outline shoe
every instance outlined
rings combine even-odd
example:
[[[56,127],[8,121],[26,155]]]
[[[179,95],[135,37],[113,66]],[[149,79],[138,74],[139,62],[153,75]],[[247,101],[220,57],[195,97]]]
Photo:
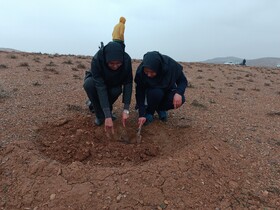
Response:
[[[149,114],[147,114],[145,115],[146,121],[144,124],[145,126],[153,122],[153,115]]]
[[[157,111],[159,118],[161,121],[166,122],[167,120],[167,112],[165,111]]]
[[[95,113],[95,111],[93,105],[89,99],[86,101],[86,104],[91,112],[94,113]]]
[[[101,126],[104,122],[105,120],[104,119],[100,119],[96,117],[94,122],[97,126]]]
[[[116,115],[112,113],[112,119],[114,122],[117,118]]]

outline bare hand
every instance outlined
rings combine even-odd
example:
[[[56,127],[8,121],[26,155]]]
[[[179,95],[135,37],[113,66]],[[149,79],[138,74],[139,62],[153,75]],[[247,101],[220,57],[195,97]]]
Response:
[[[174,109],[175,109],[179,108],[182,104],[182,96],[180,94],[176,93],[174,96],[173,101]]]
[[[126,127],[126,122],[129,117],[129,114],[128,114],[124,112],[122,114],[122,121],[123,127]]]
[[[112,118],[106,118],[105,121],[105,132],[109,131],[109,133],[111,129],[112,134],[114,134],[114,130]]]
[[[138,124],[139,128],[142,127],[145,122],[146,122],[146,118],[144,117],[139,117],[138,120]]]

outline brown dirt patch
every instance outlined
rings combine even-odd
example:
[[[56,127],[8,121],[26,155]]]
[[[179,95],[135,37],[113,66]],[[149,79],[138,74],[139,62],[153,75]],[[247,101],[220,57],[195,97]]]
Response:
[[[98,127],[92,124],[93,117],[85,105],[86,95],[82,88],[84,72],[90,65],[91,57],[64,55],[55,55],[28,53],[0,52],[0,108],[1,112],[0,149],[0,205],[1,209],[181,209],[279,209],[280,205],[280,137],[279,102],[280,72],[276,69],[194,63],[182,63],[191,85],[186,92],[187,102],[178,110],[169,112],[169,119],[167,123],[163,123],[156,119],[154,123],[143,128],[141,144],[136,144],[137,114],[132,108],[127,128],[122,128],[120,118],[121,101],[116,101],[115,112],[118,118],[115,122],[115,135],[107,136],[103,127]],[[133,71],[140,64],[136,59],[133,63]],[[136,104],[133,97],[132,107]]]

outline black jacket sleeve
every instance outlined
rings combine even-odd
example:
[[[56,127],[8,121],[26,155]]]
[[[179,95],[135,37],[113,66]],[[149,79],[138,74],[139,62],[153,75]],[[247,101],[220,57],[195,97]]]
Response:
[[[97,59],[93,58],[91,65],[91,73],[92,71],[93,78],[98,95],[101,107],[104,113],[105,117],[106,118],[112,117],[111,116],[111,114],[109,102],[107,91],[107,87],[101,74],[101,68],[99,64]]]
[[[177,93],[183,96],[188,85],[188,82],[186,76],[185,76],[183,71],[182,70],[177,80],[176,81],[176,87],[177,85],[176,91]]]
[[[127,67],[128,74],[123,84],[123,96],[122,101],[124,104],[124,109],[130,110],[129,109],[129,105],[130,107],[132,92],[133,84],[133,80],[132,67],[131,60],[129,57],[126,63],[126,69]]]
[[[144,85],[141,80],[140,75],[140,73],[136,73],[135,79],[136,87],[136,103],[138,107],[139,118],[140,117],[144,117],[145,115],[146,108],[145,107],[145,97],[146,89]]]

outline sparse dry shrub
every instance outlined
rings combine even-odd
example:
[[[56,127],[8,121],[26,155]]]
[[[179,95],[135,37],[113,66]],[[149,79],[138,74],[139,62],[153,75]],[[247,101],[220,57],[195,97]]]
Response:
[[[193,84],[193,82],[189,81],[188,82],[188,88],[195,88]]]
[[[51,62],[45,65],[47,66],[56,66],[56,64],[52,61],[49,61]]]
[[[55,74],[59,74],[59,72],[54,68],[50,68],[44,67],[43,69],[44,71],[51,72]]]
[[[42,84],[37,81],[36,81],[31,84],[34,86],[41,86]]]
[[[72,65],[73,64],[72,60],[69,59],[69,60],[63,62],[63,64],[67,64]]]
[[[12,55],[8,57],[12,59],[17,59],[17,56],[16,55]]]
[[[87,59],[87,56],[83,56],[79,55],[78,57],[77,55],[77,58],[82,59]]]
[[[274,145],[280,146],[280,139],[276,139],[272,138],[268,140],[268,143]],[[280,195],[280,189],[278,189],[279,193]],[[276,191],[277,193],[277,190]]]
[[[0,102],[2,100],[10,97],[10,93],[4,90],[4,89],[0,84]]]
[[[259,93],[260,89],[255,87],[256,88],[254,88],[251,90],[258,91]]]
[[[272,84],[268,83],[264,83],[264,86],[270,86]]]
[[[80,63],[80,64],[77,65],[77,68],[82,69],[86,69],[86,66],[85,65]]]
[[[29,64],[27,62],[24,62],[20,63],[19,67],[29,67]]]
[[[78,75],[74,74],[73,77],[75,79],[80,79],[82,78]]]
[[[280,116],[280,111],[272,111],[266,114],[269,116]]]
[[[37,57],[33,59],[35,62],[40,63],[40,59],[41,58]]]
[[[78,112],[83,111],[83,108],[81,106],[77,105],[67,104],[67,110],[70,111],[80,111]]]
[[[191,105],[199,108],[206,109],[208,108],[203,104],[199,102],[195,99],[195,100],[192,101]]]
[[[4,64],[0,64],[0,69],[4,69],[9,68]]]

